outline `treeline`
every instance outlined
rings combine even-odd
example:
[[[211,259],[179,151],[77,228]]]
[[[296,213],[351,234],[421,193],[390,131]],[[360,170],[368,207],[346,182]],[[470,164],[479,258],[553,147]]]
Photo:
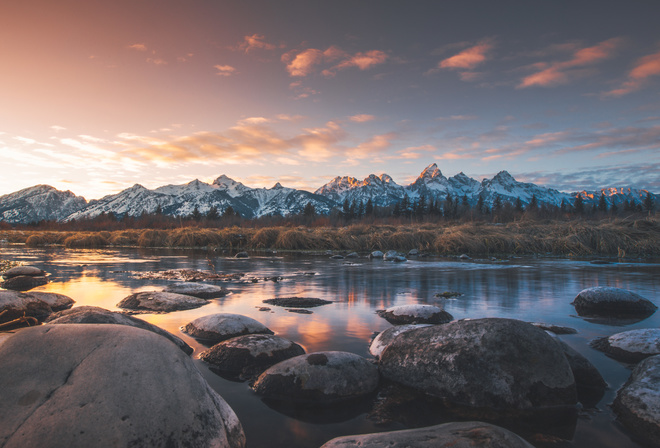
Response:
[[[319,214],[312,203],[307,203],[299,214],[285,216],[273,215],[250,219],[243,218],[230,206],[221,213],[213,206],[205,213],[200,212],[197,207],[187,216],[171,216],[163,213],[160,207],[153,213],[144,212],[138,216],[116,216],[112,213],[102,213],[96,217],[65,222],[47,221],[12,226],[1,222],[0,229],[79,231],[88,231],[142,229],[172,229],[189,227],[210,228],[244,227],[250,228],[307,226],[312,227],[339,227],[353,224],[402,225],[412,223],[465,223],[474,222],[507,223],[523,220],[569,220],[582,219],[599,220],[607,218],[636,218],[654,215],[655,207],[653,198],[649,193],[641,204],[626,200],[621,207],[609,203],[603,193],[597,202],[588,205],[579,195],[571,205],[564,200],[559,206],[542,203],[533,195],[528,204],[524,204],[519,197],[512,204],[497,197],[489,205],[481,195],[476,204],[470,204],[467,195],[461,197],[448,195],[443,199],[427,198],[423,195],[413,200],[406,195],[397,203],[387,206],[376,206],[370,199],[365,202],[345,200],[341,207],[333,209],[329,214]]]

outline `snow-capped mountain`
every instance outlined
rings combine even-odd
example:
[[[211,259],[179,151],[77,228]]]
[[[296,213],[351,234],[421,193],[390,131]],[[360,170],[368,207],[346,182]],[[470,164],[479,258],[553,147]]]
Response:
[[[67,216],[88,206],[84,197],[77,196],[70,191],[61,191],[47,185],[37,185],[9,194],[0,197],[0,221],[15,223],[25,223],[46,220],[61,220],[63,216]]]
[[[454,199],[466,198],[470,205],[476,205],[480,198],[490,208],[498,197],[502,203],[515,203],[518,199],[526,206],[534,196],[539,204],[572,206],[579,195],[585,207],[592,207],[598,204],[602,194],[608,207],[615,206],[624,211],[626,202],[634,207],[643,204],[648,191],[625,188],[609,188],[600,190],[565,193],[528,183],[518,182],[505,170],[490,179],[484,179],[480,182],[461,173],[447,179],[435,163],[425,168],[417,179],[407,186],[398,185],[387,173],[379,176],[372,174],[361,181],[353,177],[337,177],[313,192],[283,187],[279,182],[271,188],[251,188],[224,175],[220,176],[210,184],[197,180],[181,185],[167,185],[151,190],[137,184],[121,192],[88,202],[69,191],[60,191],[46,185],[39,185],[0,197],[0,221],[12,223],[26,223],[44,220],[65,220],[91,218],[103,213],[112,213],[118,216],[137,216],[159,210],[169,216],[188,216],[196,209],[204,215],[214,206],[221,215],[230,207],[241,216],[248,219],[271,215],[287,216],[300,213],[309,202],[319,214],[328,214],[334,208],[341,208],[345,201],[366,204],[370,199],[374,206],[390,206],[400,202],[405,196],[412,203],[422,197],[442,204],[449,194]],[[650,194],[654,202],[658,204],[657,195]]]

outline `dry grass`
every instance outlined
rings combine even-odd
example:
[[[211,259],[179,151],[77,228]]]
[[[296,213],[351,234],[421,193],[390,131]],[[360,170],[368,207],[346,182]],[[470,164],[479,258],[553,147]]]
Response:
[[[83,248],[87,249],[104,247],[108,244],[108,240],[102,235],[103,232],[99,233],[76,233],[66,238],[63,242],[64,246],[68,248]]]
[[[250,246],[255,249],[267,249],[276,247],[277,240],[280,234],[280,228],[263,228],[258,230],[250,237]]]

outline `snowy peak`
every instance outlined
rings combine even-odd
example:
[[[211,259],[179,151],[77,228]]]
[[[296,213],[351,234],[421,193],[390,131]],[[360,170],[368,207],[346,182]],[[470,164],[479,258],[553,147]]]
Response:
[[[216,188],[221,191],[225,191],[227,194],[233,198],[237,197],[245,193],[251,189],[243,184],[234,180],[223,174],[217,178],[213,181],[212,186]]]
[[[441,172],[435,162],[424,169],[418,178],[419,179],[431,180],[437,177],[443,177]]]

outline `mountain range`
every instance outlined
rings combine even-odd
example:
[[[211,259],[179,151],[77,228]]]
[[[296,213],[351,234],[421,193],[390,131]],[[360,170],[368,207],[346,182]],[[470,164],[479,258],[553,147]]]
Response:
[[[271,188],[250,188],[222,174],[210,184],[197,180],[181,185],[167,185],[151,190],[137,184],[116,194],[90,201],[69,191],[61,191],[47,185],[37,185],[0,197],[0,220],[9,223],[28,223],[44,220],[63,221],[96,217],[102,213],[113,213],[117,216],[138,216],[144,212],[152,213],[159,209],[165,214],[173,216],[188,216],[196,209],[203,215],[214,206],[221,215],[230,205],[237,214],[247,219],[271,215],[285,216],[300,213],[308,203],[313,204],[317,213],[328,214],[335,207],[341,208],[344,201],[365,203],[370,199],[375,206],[388,206],[399,203],[406,195],[411,202],[421,198],[444,201],[448,194],[459,199],[465,197],[472,206],[481,198],[490,207],[498,197],[502,202],[513,203],[519,199],[525,206],[535,197],[539,204],[559,205],[563,202],[571,206],[579,195],[587,206],[598,202],[601,194],[605,195],[609,207],[613,204],[620,208],[626,200],[640,205],[647,196],[648,191],[625,188],[609,188],[593,191],[566,193],[528,183],[518,182],[506,171],[502,171],[490,179],[485,179],[480,182],[462,173],[446,178],[435,163],[426,167],[415,181],[406,186],[399,185],[387,174],[369,176],[361,181],[353,177],[337,177],[313,192],[284,187],[278,182]],[[651,193],[655,204],[658,198]]]

